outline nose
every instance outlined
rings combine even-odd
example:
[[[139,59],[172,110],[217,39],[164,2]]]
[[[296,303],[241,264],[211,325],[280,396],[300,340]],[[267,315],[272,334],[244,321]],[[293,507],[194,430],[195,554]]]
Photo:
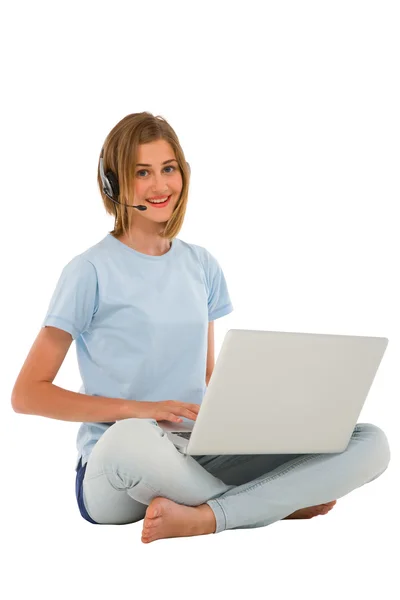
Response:
[[[155,174],[153,178],[153,181],[154,185],[152,185],[152,190],[151,194],[152,196],[161,195],[166,192],[167,188],[166,189],[166,185],[163,180],[164,180],[165,175],[163,174]]]

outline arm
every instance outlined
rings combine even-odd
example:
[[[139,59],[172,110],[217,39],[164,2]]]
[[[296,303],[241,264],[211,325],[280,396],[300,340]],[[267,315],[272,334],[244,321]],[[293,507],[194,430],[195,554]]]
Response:
[[[51,326],[45,326],[39,333],[27,357],[13,388],[11,401],[14,412],[42,416],[60,420],[73,421],[110,422],[135,416],[137,401],[114,398],[92,396],[73,392],[59,387],[52,383],[55,378],[73,341],[70,333]]]
[[[206,385],[208,386],[215,364],[214,347],[214,321],[210,321],[208,327],[208,347],[207,352],[206,375]]]

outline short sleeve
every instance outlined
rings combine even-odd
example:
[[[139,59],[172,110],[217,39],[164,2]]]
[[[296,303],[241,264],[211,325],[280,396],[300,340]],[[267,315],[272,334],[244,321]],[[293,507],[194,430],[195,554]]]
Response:
[[[211,253],[207,252],[207,273],[209,289],[208,302],[208,318],[209,322],[224,316],[230,313],[234,310],[229,294],[227,285],[223,271],[220,265],[216,259]]]
[[[97,273],[93,264],[78,254],[63,268],[49,305],[45,318],[42,323],[42,328],[47,325],[56,327],[69,332],[74,340],[89,328],[94,314],[98,307],[98,292]]]

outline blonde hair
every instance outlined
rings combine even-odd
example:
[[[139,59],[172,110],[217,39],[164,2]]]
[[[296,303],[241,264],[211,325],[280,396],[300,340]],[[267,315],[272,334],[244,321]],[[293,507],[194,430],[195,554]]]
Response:
[[[177,236],[183,224],[187,206],[190,174],[190,168],[185,158],[176,133],[163,117],[153,115],[147,112],[129,114],[115,125],[106,138],[103,147],[103,164],[105,174],[109,169],[117,176],[119,185],[119,195],[116,199],[122,204],[115,204],[104,192],[100,172],[100,161],[99,161],[97,178],[101,196],[107,213],[115,216],[115,222],[114,229],[108,233],[116,237],[127,233],[130,229],[135,210],[123,204],[135,204],[133,180],[135,174],[138,146],[144,144],[163,139],[171,145],[182,175],[183,184],[181,194],[170,218],[160,232],[160,237],[171,240]]]

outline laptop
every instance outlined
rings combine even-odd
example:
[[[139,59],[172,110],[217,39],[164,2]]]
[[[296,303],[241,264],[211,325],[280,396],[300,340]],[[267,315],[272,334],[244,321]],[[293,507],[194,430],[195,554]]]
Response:
[[[388,344],[388,339],[383,337],[281,332],[243,329],[229,329],[225,336],[208,386],[195,421],[184,417],[182,424],[165,421],[157,422],[183,455],[340,453],[346,449]]]

